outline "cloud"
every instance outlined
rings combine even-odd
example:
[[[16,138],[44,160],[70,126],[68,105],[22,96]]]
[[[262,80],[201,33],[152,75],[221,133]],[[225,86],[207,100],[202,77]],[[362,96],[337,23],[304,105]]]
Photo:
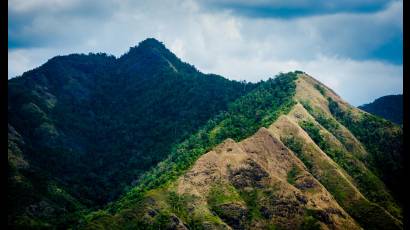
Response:
[[[90,0],[86,1],[76,0],[10,0],[8,7],[9,20],[8,25],[9,47],[13,48],[51,46],[61,46],[72,43],[81,42],[81,40],[86,38],[89,33],[94,33],[98,32],[101,22],[108,21],[117,9],[117,4],[113,1],[106,1]]]
[[[392,2],[391,0],[363,0],[359,1],[355,0],[333,1],[325,0],[291,0],[283,1],[261,0],[255,0],[251,1],[243,0],[200,0],[199,2],[207,9],[215,11],[226,10],[236,14],[248,17],[267,18],[295,18],[316,15],[343,13],[353,13],[374,12],[382,9]]]
[[[393,94],[403,94],[403,68],[399,65],[389,64],[378,61],[357,61],[349,59],[341,59],[326,57],[320,57],[316,60],[303,63],[299,63],[300,69],[302,69],[336,91],[342,98],[354,105],[357,106],[367,103],[381,96]]]
[[[363,10],[361,5],[373,4],[373,1],[347,1],[344,6],[332,6],[339,11],[325,11],[305,16],[287,18],[265,17],[245,17],[223,7],[218,10],[209,10],[209,6],[217,1],[208,1],[206,6],[202,0],[174,0],[156,1],[108,0],[104,1],[56,0],[11,0],[9,6],[9,77],[13,77],[41,64],[53,56],[71,53],[105,52],[119,56],[145,38],[154,37],[158,39],[185,61],[195,65],[200,71],[216,73],[232,79],[255,81],[271,77],[281,71],[300,69],[327,83],[351,103],[358,105],[388,93],[402,93],[402,34],[403,28],[402,17],[403,11],[402,1],[377,1],[379,8],[369,11]],[[311,5],[311,1],[289,1],[299,7]],[[239,4],[267,4],[268,1],[239,1]],[[221,1],[227,3],[233,1]]]

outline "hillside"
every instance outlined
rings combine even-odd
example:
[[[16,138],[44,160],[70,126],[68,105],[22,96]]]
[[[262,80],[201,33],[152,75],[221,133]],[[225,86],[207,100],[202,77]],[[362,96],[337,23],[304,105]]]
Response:
[[[102,54],[57,56],[38,68],[8,81],[8,224],[11,229],[175,229],[403,229],[402,205],[405,196],[400,184],[404,181],[402,127],[349,105],[332,90],[304,72],[298,71],[281,74],[258,83],[250,83],[231,81],[217,75],[201,73],[192,66],[181,61],[162,44],[154,39],[147,39],[119,58]]]
[[[161,43],[154,39],[147,39],[119,58],[102,54],[76,54],[54,57],[45,64],[8,81],[9,163],[9,224],[15,226],[37,225],[42,226],[64,226],[65,218],[70,216],[73,212],[87,208],[95,209],[113,201],[135,184],[140,175],[167,157],[173,145],[180,142],[206,123],[210,118],[227,109],[228,104],[254,88],[256,84],[231,81],[213,74],[202,74],[192,66],[181,61]]]
[[[378,98],[372,102],[367,104],[362,105],[357,108],[359,108],[365,111],[391,121],[397,124],[402,124],[403,122],[403,95],[387,95],[389,96],[385,96]]]
[[[398,186],[402,175],[402,131],[399,126],[361,111],[345,102],[330,89],[306,74],[298,72],[284,74],[264,83],[248,94],[237,100],[224,116],[176,147],[177,157],[170,157],[147,174],[144,180],[119,201],[103,210],[87,215],[81,227],[85,229],[113,228],[118,229],[146,229],[150,227],[154,229],[351,229],[402,229],[401,193]],[[267,105],[271,101],[264,92],[270,88],[274,94],[284,96],[276,106]],[[221,145],[210,141],[220,133]],[[238,126],[234,133],[224,132]],[[250,126],[253,130],[245,130]]]

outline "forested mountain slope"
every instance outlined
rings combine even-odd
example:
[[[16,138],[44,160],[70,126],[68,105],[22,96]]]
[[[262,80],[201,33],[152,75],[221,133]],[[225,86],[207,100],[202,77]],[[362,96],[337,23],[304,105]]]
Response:
[[[217,75],[201,73],[192,66],[181,61],[161,43],[154,39],[147,39],[119,58],[104,54],[74,55],[54,57],[41,66],[9,81],[8,86],[9,148],[9,174],[9,199],[14,201],[8,204],[12,210],[9,214],[9,224],[26,226],[32,220],[40,225],[56,224],[54,220],[62,220],[64,216],[80,207],[96,208],[114,200],[128,188],[135,184],[141,174],[166,158],[172,146],[187,137],[221,111],[226,110],[228,103],[252,90],[256,84],[231,81]],[[57,196],[54,188],[65,194]],[[18,198],[11,198],[18,193]],[[70,202],[69,207],[63,202]],[[19,162],[25,162],[23,167]]]
[[[87,215],[81,227],[87,229],[112,228],[121,229],[286,229],[402,229],[402,209],[400,204],[403,194],[398,186],[403,177],[402,167],[402,131],[400,127],[390,122],[368,114],[346,103],[330,89],[306,74],[298,72],[284,74],[261,84],[251,92],[236,101],[219,119],[209,122],[205,128],[177,146],[169,158],[147,174],[144,180],[119,201],[103,210]]]
[[[403,95],[388,95],[379,98],[370,103],[359,106],[359,108],[372,114],[379,116],[396,123],[397,124],[402,124],[403,122]]]
[[[203,74],[180,60],[155,39],[147,39],[119,58],[100,54],[58,56],[51,59],[44,65],[9,81],[8,89],[8,224],[11,229],[65,229],[71,227],[75,229],[348,229],[403,229],[402,203],[405,197],[400,184],[404,181],[402,130],[400,126],[351,106],[330,89],[310,76],[300,71],[286,73],[255,84],[231,81],[217,75]]]

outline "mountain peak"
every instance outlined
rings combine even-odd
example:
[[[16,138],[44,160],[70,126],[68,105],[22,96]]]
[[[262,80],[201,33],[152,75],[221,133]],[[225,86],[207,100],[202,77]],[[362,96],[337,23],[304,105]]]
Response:
[[[165,48],[165,45],[160,41],[154,38],[148,38],[142,41],[137,45],[140,47],[144,47],[157,48],[162,47],[160,48]]]
[[[141,70],[149,75],[153,75],[153,73],[161,69],[167,69],[176,72],[183,71],[193,73],[197,72],[195,67],[183,62],[173,53],[160,41],[154,38],[147,38],[139,43],[137,46],[131,47],[129,51],[125,54],[121,56],[119,60],[121,67],[125,72],[132,73],[141,72]]]
[[[163,54],[167,53],[171,53],[162,42],[154,38],[148,38],[144,40],[138,43],[139,44],[135,46],[130,48],[130,49],[127,53],[122,56],[125,56],[130,54],[132,55],[136,53],[145,52],[151,52],[153,51],[159,53],[163,53]]]

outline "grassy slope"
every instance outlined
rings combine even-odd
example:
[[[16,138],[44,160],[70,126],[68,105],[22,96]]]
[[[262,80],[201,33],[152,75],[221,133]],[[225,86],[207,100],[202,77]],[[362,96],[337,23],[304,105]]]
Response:
[[[211,120],[201,129],[195,134],[181,143],[175,146],[168,159],[161,163],[152,170],[144,175],[137,186],[117,202],[108,207],[107,211],[111,213],[117,213],[126,208],[130,209],[144,199],[144,194],[149,190],[160,187],[165,187],[178,178],[183,173],[202,155],[227,138],[232,138],[238,141],[243,139],[253,134],[262,126],[266,127],[279,117],[279,115],[288,113],[294,102],[292,98],[295,92],[295,85],[296,73],[289,73],[280,75],[274,79],[261,83],[259,87],[232,103],[226,113],[223,113]],[[86,221],[96,224],[93,220],[100,219],[101,212],[97,212],[87,216]],[[104,212],[104,218],[107,218],[108,213]],[[110,216],[115,220],[118,215]]]
[[[364,119],[374,119],[343,102],[334,92],[307,76],[301,76],[297,81],[297,89],[293,83],[294,76],[291,82],[286,82],[279,87],[271,83],[263,84],[257,89],[235,102],[230,108],[229,112],[211,121],[195,135],[175,147],[170,158],[145,175],[138,186],[120,200],[103,211],[95,212],[86,217],[84,225],[89,229],[111,226],[139,226],[143,223],[163,227],[182,223],[194,229],[208,223],[215,227],[222,228],[226,227],[226,223],[232,224],[226,215],[238,215],[220,207],[233,202],[239,207],[244,207],[251,219],[261,219],[261,204],[271,199],[261,189],[241,191],[225,184],[216,185],[212,188],[206,201],[208,208],[201,209],[194,215],[188,214],[198,198],[185,196],[175,192],[175,180],[187,170],[203,154],[225,139],[231,137],[237,141],[253,134],[261,126],[269,127],[272,132],[280,136],[285,145],[293,151],[304,164],[306,168],[332,195],[337,201],[355,220],[368,229],[401,229],[401,209],[389,190],[380,179],[386,171],[377,164],[382,148],[378,146],[369,146],[370,141],[365,137],[373,128],[362,125]],[[373,121],[380,132],[384,128],[392,142],[399,136],[398,128],[382,120]],[[308,211],[301,226],[318,228],[319,221]],[[294,184],[298,174],[293,167],[287,174],[287,183]],[[290,89],[284,95],[282,103],[272,104],[272,100],[277,100],[277,90]],[[152,208],[160,212],[147,222],[147,213]],[[302,103],[294,106],[294,101]],[[363,132],[353,131],[352,127]],[[277,119],[281,115],[289,114]]]
[[[391,220],[390,226],[395,222],[399,226],[402,218],[400,206],[388,188],[384,184],[381,179],[384,179],[385,170],[377,164],[379,158],[382,153],[388,156],[387,162],[394,161],[396,165],[400,162],[393,158],[389,158],[390,151],[380,150],[382,147],[380,143],[370,142],[367,138],[374,131],[374,127],[378,127],[375,131],[386,138],[385,142],[389,142],[391,149],[396,155],[400,150],[400,145],[393,146],[390,144],[400,142],[400,135],[395,136],[389,135],[391,132],[395,133],[400,128],[384,120],[377,119],[373,116],[364,113],[341,101],[339,97],[330,90],[326,88],[318,82],[309,77],[304,77],[299,80],[302,81],[300,89],[303,89],[303,93],[297,93],[298,100],[301,101],[310,113],[310,118],[303,121],[299,120],[299,125],[305,130],[314,141],[317,146],[331,158],[350,177],[353,184],[364,196],[366,199],[353,204],[350,202],[344,204],[349,213],[365,226],[381,226]],[[339,108],[339,112],[344,114],[349,113],[344,117],[349,122],[340,122],[340,116],[335,116],[331,103],[335,107]],[[334,189],[338,193],[334,196],[343,204],[345,201],[343,194],[339,192],[344,190]],[[374,126],[370,126],[366,125],[368,118],[373,121]],[[330,186],[329,190],[332,190],[333,180],[328,180]],[[373,218],[375,213],[386,218]],[[315,104],[315,100],[323,102]],[[380,207],[388,211],[386,214]],[[316,88],[316,93],[311,89]],[[306,87],[310,84],[310,90]],[[371,223],[365,222],[369,219]],[[322,182],[325,186],[327,182]],[[390,214],[395,218],[390,218]],[[306,94],[310,94],[307,98]]]

